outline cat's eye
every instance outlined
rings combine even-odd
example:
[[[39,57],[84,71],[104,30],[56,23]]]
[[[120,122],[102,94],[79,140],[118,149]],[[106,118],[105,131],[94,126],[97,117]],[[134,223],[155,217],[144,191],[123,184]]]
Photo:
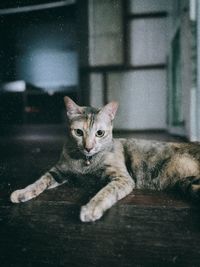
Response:
[[[102,130],[98,130],[96,133],[96,136],[99,137],[103,137],[105,133],[106,132]]]
[[[80,136],[78,137],[83,136],[83,131],[80,129],[74,129],[74,131],[75,135]]]

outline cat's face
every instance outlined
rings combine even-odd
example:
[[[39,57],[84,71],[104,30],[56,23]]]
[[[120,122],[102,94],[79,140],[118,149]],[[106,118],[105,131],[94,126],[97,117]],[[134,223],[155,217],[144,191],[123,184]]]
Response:
[[[108,104],[101,109],[96,109],[88,107],[81,107],[74,103],[69,97],[65,97],[64,99],[66,107],[69,124],[69,129],[71,138],[72,138],[80,152],[87,156],[92,156],[97,153],[106,149],[112,140],[112,122],[116,113],[118,105],[115,101]]]

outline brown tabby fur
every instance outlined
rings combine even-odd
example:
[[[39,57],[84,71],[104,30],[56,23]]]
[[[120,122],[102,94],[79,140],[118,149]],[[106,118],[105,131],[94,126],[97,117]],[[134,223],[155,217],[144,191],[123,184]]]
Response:
[[[69,131],[67,141],[63,148],[59,162],[49,171],[34,183],[21,190],[14,191],[11,195],[11,201],[15,203],[27,201],[37,196],[45,190],[55,187],[66,182],[72,182],[78,178],[85,183],[89,182],[89,176],[96,183],[101,185],[101,189],[86,205],[81,208],[80,218],[83,222],[94,221],[100,218],[106,210],[130,193],[135,188],[144,188],[161,190],[177,188],[187,196],[195,199],[200,196],[200,145],[197,143],[171,143],[141,140],[131,139],[113,139],[112,134],[112,124],[118,105],[116,102],[111,102],[101,109],[97,109],[89,107],[81,107],[74,103],[69,97],[64,97],[67,113]]]

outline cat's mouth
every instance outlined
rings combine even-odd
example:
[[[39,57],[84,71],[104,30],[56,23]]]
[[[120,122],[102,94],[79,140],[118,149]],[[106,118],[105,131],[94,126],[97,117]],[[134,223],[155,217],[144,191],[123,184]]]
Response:
[[[93,156],[98,152],[94,151],[89,151],[89,152],[84,149],[83,152],[83,154],[87,157],[91,157]]]
[[[95,153],[96,152],[91,152],[83,151],[84,155],[87,157],[92,157]]]

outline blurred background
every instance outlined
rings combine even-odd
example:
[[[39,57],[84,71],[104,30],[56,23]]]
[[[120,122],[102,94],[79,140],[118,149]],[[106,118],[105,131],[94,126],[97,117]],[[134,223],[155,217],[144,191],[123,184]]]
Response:
[[[39,136],[43,133],[49,135],[63,131],[65,123],[65,113],[63,101],[63,96],[68,95],[80,104],[87,104],[99,107],[111,100],[116,100],[120,102],[120,106],[115,123],[115,130],[122,132],[162,133],[181,136],[193,141],[200,140],[200,67],[200,6],[197,0],[73,0],[16,0],[1,0],[0,5],[0,131],[0,136],[9,136],[20,135]]]
[[[199,210],[179,201],[146,191],[140,193],[136,192],[120,206],[115,208],[98,224],[79,224],[79,206],[97,191],[94,183],[87,185],[87,179],[81,179],[79,190],[70,188],[71,181],[65,186],[42,195],[36,202],[32,201],[22,206],[10,205],[10,195],[14,190],[23,188],[40,177],[58,161],[66,131],[66,117],[63,98],[66,94],[80,104],[100,107],[113,99],[119,101],[120,105],[115,122],[115,136],[125,137],[130,136],[140,138],[170,141],[200,141],[200,1],[196,0],[0,0],[0,215],[0,251],[0,267],[91,266],[200,266],[199,225]],[[74,187],[78,187],[77,175]]]

